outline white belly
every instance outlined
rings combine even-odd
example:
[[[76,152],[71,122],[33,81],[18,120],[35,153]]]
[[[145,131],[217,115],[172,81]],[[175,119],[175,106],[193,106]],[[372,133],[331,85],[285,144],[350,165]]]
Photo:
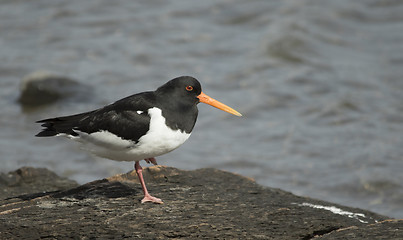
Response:
[[[132,141],[123,139],[105,130],[89,134],[77,131],[79,137],[69,136],[71,138],[82,143],[84,149],[98,156],[119,161],[138,161],[147,158],[159,156],[169,152],[177,148],[185,142],[189,138],[190,134],[177,130],[172,130],[165,124],[165,120],[160,109],[155,107],[148,110],[148,114],[151,116],[149,130],[145,135],[141,137],[137,143]]]

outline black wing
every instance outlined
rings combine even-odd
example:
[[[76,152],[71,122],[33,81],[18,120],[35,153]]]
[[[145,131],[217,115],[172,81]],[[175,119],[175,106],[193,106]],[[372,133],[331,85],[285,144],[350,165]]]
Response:
[[[41,120],[36,123],[42,123],[43,130],[35,136],[42,137],[54,136],[58,134],[65,134],[73,136],[79,136],[76,131],[85,132],[89,134],[97,131],[105,130],[127,140],[131,140],[135,142],[149,130],[150,117],[148,114],[148,110],[154,106],[155,100],[155,96],[153,92],[143,92],[120,100],[97,110],[74,115],[60,117]]]

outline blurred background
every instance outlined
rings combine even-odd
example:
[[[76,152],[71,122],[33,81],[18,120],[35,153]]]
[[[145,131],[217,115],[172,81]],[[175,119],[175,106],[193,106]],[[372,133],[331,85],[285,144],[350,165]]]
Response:
[[[92,110],[131,94],[156,88],[172,78],[183,75],[192,75],[201,81],[204,92],[243,113],[244,117],[239,118],[199,103],[199,118],[192,136],[181,148],[157,159],[160,164],[189,170],[210,167],[230,171],[254,178],[262,185],[278,188],[297,194],[366,209],[395,218],[403,218],[403,1],[399,0],[282,0],[169,1],[165,0],[97,0],[19,1],[0,1],[0,172],[8,172],[23,166],[44,167],[82,183],[133,170],[133,163],[112,161],[94,157],[80,150],[76,143],[63,138],[34,138],[41,127],[33,122],[40,119]],[[62,78],[73,79],[66,89],[63,84],[53,86],[63,98],[50,104],[35,105],[20,99],[22,78],[38,71],[42,74],[47,71]]]

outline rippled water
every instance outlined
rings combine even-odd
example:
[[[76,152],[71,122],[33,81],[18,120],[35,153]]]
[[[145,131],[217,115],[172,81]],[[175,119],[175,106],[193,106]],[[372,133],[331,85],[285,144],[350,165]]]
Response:
[[[211,167],[232,171],[255,178],[261,184],[290,191],[294,193],[367,209],[396,218],[403,218],[403,2],[399,0],[373,0],[351,1],[347,0],[221,1],[148,1],[70,0],[52,1],[38,0],[34,1],[0,1],[0,119],[1,129],[0,134],[1,172],[10,171],[25,165],[48,168],[82,183],[114,174],[131,170],[133,164],[94,158],[79,150],[77,146],[63,138],[41,139],[32,137],[40,128],[32,122],[39,119],[90,110],[136,92],[154,89],[168,80],[181,75],[192,75],[202,82],[204,92],[242,112],[243,118],[234,117],[210,107],[199,105],[200,115],[191,139],[177,150],[158,159],[161,164],[187,169]],[[20,81],[27,74],[42,69],[73,78],[92,87],[95,93],[89,101],[67,100],[38,109],[23,109],[16,103]]]

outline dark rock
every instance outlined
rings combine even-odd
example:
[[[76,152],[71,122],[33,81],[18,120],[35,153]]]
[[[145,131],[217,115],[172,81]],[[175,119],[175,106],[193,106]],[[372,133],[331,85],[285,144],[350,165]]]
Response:
[[[18,101],[24,106],[32,107],[52,103],[58,100],[71,97],[77,97],[81,98],[86,96],[89,92],[89,87],[67,77],[59,76],[53,74],[45,71],[40,71],[29,74],[22,80],[21,87],[21,92]]]
[[[333,239],[331,240],[337,239],[341,240],[348,239],[383,239],[387,240],[396,239],[403,239],[402,227],[403,225],[403,220],[388,219],[390,220],[386,220],[373,224],[367,224],[363,226],[353,226],[345,228],[339,229],[328,234],[322,236],[316,239]]]
[[[36,180],[41,187],[40,195],[35,191],[21,191],[0,201],[0,239],[36,239],[40,238],[63,239],[101,239],[112,238],[116,239],[127,238],[150,239],[182,238],[187,239],[205,238],[226,239],[309,239],[313,238],[336,239],[403,239],[402,232],[397,230],[402,227],[403,220],[385,220],[389,218],[368,211],[298,196],[281,190],[264,187],[247,178],[230,173],[213,169],[203,169],[192,171],[184,171],[173,168],[156,166],[144,169],[144,173],[149,190],[154,196],[162,198],[165,204],[140,203],[142,193],[135,172],[131,172],[73,187],[67,189],[65,184],[51,184],[47,191],[45,181],[40,180],[42,175],[48,180],[51,174],[41,174],[42,170],[25,168],[30,183],[34,187]],[[18,188],[12,176],[7,184],[3,184],[5,188]],[[59,177],[53,175],[56,182],[61,181]]]
[[[58,176],[54,173],[46,169],[42,168],[36,168],[24,167],[9,173],[0,173],[0,199],[3,199],[20,195],[27,194],[36,194],[49,191],[64,190],[79,186],[75,181],[64,178]]]

